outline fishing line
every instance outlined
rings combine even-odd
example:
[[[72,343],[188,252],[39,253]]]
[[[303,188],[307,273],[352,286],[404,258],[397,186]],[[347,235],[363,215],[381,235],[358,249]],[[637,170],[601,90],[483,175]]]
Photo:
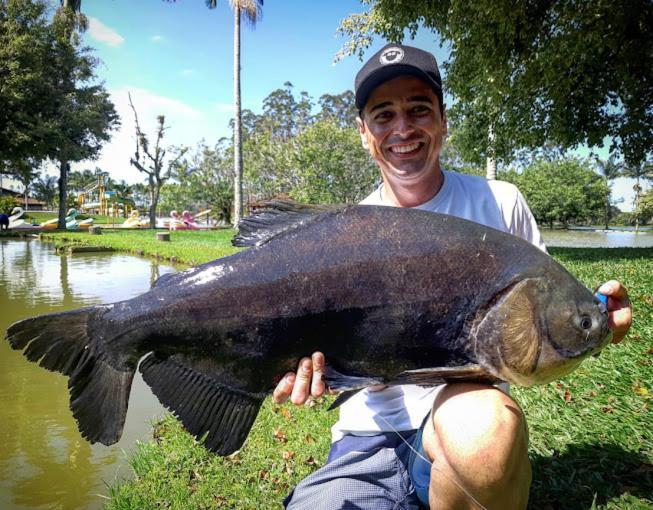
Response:
[[[380,413],[376,415],[383,420],[388,427],[399,436],[399,437],[408,447],[414,453],[432,467],[438,471],[446,478],[455,485],[482,510],[489,510],[483,505],[458,481],[436,465],[435,465],[419,452],[395,429],[393,425],[386,420]]]

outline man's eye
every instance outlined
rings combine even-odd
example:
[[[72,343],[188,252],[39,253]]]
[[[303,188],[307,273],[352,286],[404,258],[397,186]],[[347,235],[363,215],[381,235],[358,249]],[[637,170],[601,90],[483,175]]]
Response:
[[[424,105],[418,105],[420,106],[415,106],[413,109],[413,113],[418,114],[426,114],[430,112],[430,108]]]
[[[391,112],[386,111],[378,113],[375,117],[375,120],[380,121],[382,121],[387,120],[391,118]]]

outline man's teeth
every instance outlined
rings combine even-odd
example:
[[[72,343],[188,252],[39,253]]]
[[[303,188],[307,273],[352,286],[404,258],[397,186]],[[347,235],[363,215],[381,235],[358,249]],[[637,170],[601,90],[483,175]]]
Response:
[[[413,144],[401,146],[396,146],[391,148],[392,152],[399,153],[405,153],[410,152],[415,150],[419,147],[419,143],[415,143]]]

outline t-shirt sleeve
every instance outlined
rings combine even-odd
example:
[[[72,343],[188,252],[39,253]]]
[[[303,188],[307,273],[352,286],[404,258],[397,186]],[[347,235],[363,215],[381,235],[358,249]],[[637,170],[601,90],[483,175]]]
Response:
[[[546,253],[546,247],[543,240],[535,219],[530,210],[523,195],[516,189],[516,194],[515,203],[513,208],[510,229],[511,233],[523,238]]]

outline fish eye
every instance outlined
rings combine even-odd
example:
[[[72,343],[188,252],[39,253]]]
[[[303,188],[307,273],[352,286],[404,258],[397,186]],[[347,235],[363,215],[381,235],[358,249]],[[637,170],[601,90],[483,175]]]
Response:
[[[581,328],[585,330],[589,330],[592,326],[592,322],[591,318],[587,316],[583,316],[581,319],[580,324]]]

